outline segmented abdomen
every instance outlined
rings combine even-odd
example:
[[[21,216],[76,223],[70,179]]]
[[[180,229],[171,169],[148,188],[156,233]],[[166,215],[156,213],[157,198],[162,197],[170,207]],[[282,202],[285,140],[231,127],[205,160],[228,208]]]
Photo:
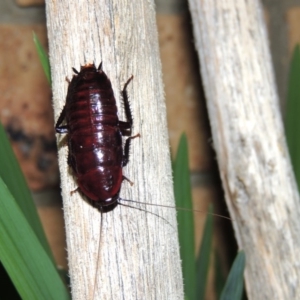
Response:
[[[77,178],[80,187],[92,200],[101,201],[99,194],[104,199],[111,197],[119,191],[122,180],[122,137],[118,126],[119,122],[117,114],[117,108],[110,81],[105,74],[94,73],[94,77],[78,82],[68,94],[67,103],[67,113],[66,117],[69,130],[68,142],[69,146],[69,162]]]

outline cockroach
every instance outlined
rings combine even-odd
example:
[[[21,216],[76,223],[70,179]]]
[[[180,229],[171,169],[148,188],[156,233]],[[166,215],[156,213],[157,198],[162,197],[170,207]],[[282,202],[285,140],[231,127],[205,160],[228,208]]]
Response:
[[[127,93],[127,88],[133,77],[132,75],[125,84],[121,93],[124,105],[126,121],[122,121],[118,118],[116,102],[110,80],[102,69],[102,62],[97,69],[94,63],[81,66],[80,73],[73,67],[74,74],[69,84],[66,100],[65,104],[55,126],[56,132],[60,134],[67,134],[68,147],[69,151],[67,161],[75,176],[79,191],[87,197],[88,201],[102,213],[112,211],[122,200],[136,203],[139,201],[120,199],[120,190],[124,179],[132,183],[123,174],[123,168],[129,163],[129,153],[131,140],[140,136],[139,134],[132,136],[132,132],[133,120]],[[100,254],[98,256],[92,300],[95,298],[97,273]],[[157,204],[145,203],[143,204],[180,209],[179,208]],[[122,137],[127,137],[123,146]],[[101,240],[99,237],[99,250]],[[102,229],[102,217],[100,227]],[[131,205],[121,205],[132,207]]]
[[[129,163],[129,153],[131,140],[141,135],[139,134],[132,136],[133,119],[128,97],[127,90],[128,84],[132,81],[133,75],[128,79],[121,92],[125,111],[126,121],[120,121],[118,117],[116,102],[110,80],[102,69],[102,61],[97,69],[94,63],[81,66],[80,73],[74,68],[72,68],[75,74],[69,84],[66,100],[66,102],[55,126],[56,132],[62,134],[68,134],[68,164],[73,171],[78,185],[77,189],[86,196],[91,204],[102,212],[107,212],[111,211],[119,204],[121,200],[133,203],[139,203],[138,201],[123,199],[119,196],[121,187],[123,180],[131,181],[123,175],[123,168]],[[142,203],[146,205],[165,207],[190,211],[197,211],[177,207],[148,203]],[[123,147],[122,137],[128,136]],[[228,218],[215,214],[211,214],[218,217]],[[133,208],[132,206],[121,204]]]
[[[118,117],[116,102],[110,79],[108,77],[102,69],[102,61],[97,69],[94,63],[81,66],[80,72],[73,68],[74,73],[73,78],[69,81],[69,85],[65,104],[55,126],[56,132],[62,134],[67,134],[68,147],[69,151],[68,156],[68,164],[72,170],[77,182],[79,191],[86,196],[91,204],[102,212],[108,212],[114,209],[118,205],[121,186],[124,179],[129,181],[123,174],[123,169],[127,164],[129,160],[130,141],[140,135],[131,136],[132,132],[133,120],[127,93],[127,87],[133,78],[132,75],[126,82],[121,93],[124,105],[126,121],[120,121]],[[123,148],[122,137],[127,137]]]
[[[129,161],[129,153],[131,140],[141,135],[137,134],[132,136],[133,119],[127,92],[127,88],[133,77],[132,75],[124,85],[123,89],[121,93],[124,105],[126,121],[120,121],[118,117],[116,102],[110,80],[102,69],[102,61],[97,69],[94,63],[81,66],[80,73],[74,68],[72,68],[75,74],[69,84],[66,100],[66,102],[55,126],[56,132],[62,134],[68,134],[68,164],[73,171],[78,185],[77,189],[87,197],[90,203],[102,212],[108,212],[114,209],[118,205],[120,200],[138,203],[138,201],[123,199],[119,196],[121,187],[123,180],[131,181],[123,175],[123,168]],[[159,204],[143,203],[146,205],[166,207],[187,210],[183,208],[172,207]],[[122,141],[124,136],[127,136],[124,147]]]

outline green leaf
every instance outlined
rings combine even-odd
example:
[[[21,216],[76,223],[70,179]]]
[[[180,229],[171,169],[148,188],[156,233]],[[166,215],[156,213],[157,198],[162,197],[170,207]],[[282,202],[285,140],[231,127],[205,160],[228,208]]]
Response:
[[[0,176],[9,190],[13,197],[17,202],[24,215],[46,251],[50,257],[52,257],[52,253],[43,230],[36,208],[32,199],[31,194],[24,177],[17,160],[13,152],[9,141],[7,137],[4,128],[0,122]],[[1,190],[0,191],[0,195],[2,195]]]
[[[209,207],[207,218],[204,229],[203,234],[200,250],[198,255],[196,268],[197,270],[197,299],[205,299],[205,295],[208,275],[209,270],[210,258],[211,253],[212,249],[213,226],[212,206]]]
[[[182,261],[182,266],[184,282],[184,287],[186,298],[194,300],[196,295],[196,278],[195,255],[194,248],[195,250],[194,231],[194,223],[193,216],[191,212],[182,211],[179,209],[177,215],[179,237],[180,249],[180,253]],[[185,134],[183,134],[180,140],[176,157],[173,165],[174,179],[174,189],[176,204],[178,208],[186,208],[192,210],[192,201],[191,192],[190,175],[188,161],[188,152],[187,139]]]
[[[36,34],[34,32],[33,34],[33,38],[38,54],[39,58],[43,68],[45,74],[48,81],[51,87],[51,72],[50,65],[49,61],[48,56],[42,45],[39,40]]]
[[[27,221],[19,206],[10,192],[4,181],[0,178],[1,203],[0,216],[0,258],[5,268],[12,280],[22,299],[68,299],[68,294],[64,285],[52,261],[40,243],[36,235]]]
[[[221,295],[223,289],[225,285],[225,277],[222,270],[222,265],[218,253],[215,253],[215,266],[214,264],[215,278],[214,283],[216,295],[217,295],[217,299],[219,299]]]
[[[299,135],[300,129],[300,69],[300,49],[298,44],[294,50],[290,67],[288,87],[288,93],[286,110],[285,127],[287,142],[294,171],[299,191],[300,189],[300,139]]]
[[[229,274],[224,288],[221,295],[220,300],[238,300],[242,299],[243,290],[244,282],[243,276],[245,265],[245,255],[244,251],[240,251],[234,261]]]

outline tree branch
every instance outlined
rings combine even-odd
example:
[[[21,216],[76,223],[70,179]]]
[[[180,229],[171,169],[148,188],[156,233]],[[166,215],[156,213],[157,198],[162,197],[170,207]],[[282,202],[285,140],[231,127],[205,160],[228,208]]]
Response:
[[[194,31],[201,64],[201,72],[204,84],[215,149],[216,149],[221,176],[228,206],[232,219],[239,247],[245,250],[247,263],[245,275],[249,299],[297,299],[300,294],[300,266],[298,262],[300,255],[300,206],[299,197],[286,146],[271,62],[262,10],[259,1],[214,1],[206,0],[200,1],[190,0]]]
[[[120,120],[125,120],[124,112],[120,104],[120,90],[128,78],[133,74],[134,78],[128,89],[134,117],[134,133],[140,133],[142,138],[133,140],[131,150],[131,159],[123,174],[134,182],[133,188],[126,182],[122,183],[121,198],[144,202],[174,205],[169,150],[166,123],[166,116],[162,85],[155,19],[154,5],[152,1],[93,1],[89,0],[71,1],[49,1],[46,4],[55,114],[57,118],[64,104],[68,85],[64,77],[72,78],[72,67],[79,69],[81,65],[94,62],[97,66],[102,60],[104,70],[111,80],[118,104]],[[78,187],[67,166],[67,148],[62,141],[62,137],[58,137],[59,145],[59,157],[66,226],[69,264],[73,299],[166,299],[178,299],[183,297],[183,291],[175,215],[175,210],[139,204],[129,204],[141,208],[141,210],[119,205],[114,211],[103,215],[102,229],[100,234],[100,213],[83,200],[79,193],[69,194]],[[147,210],[163,217],[163,219],[142,210]]]

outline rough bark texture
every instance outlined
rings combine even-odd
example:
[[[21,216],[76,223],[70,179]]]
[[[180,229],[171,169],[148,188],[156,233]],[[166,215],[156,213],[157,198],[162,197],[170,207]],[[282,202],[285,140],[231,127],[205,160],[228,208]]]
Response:
[[[131,188],[126,181],[122,186],[121,197],[144,202],[174,205],[168,142],[166,127],[166,117],[161,75],[161,69],[158,48],[154,6],[152,1],[91,1],[87,0],[73,1],[52,1],[47,1],[47,21],[53,85],[53,94],[56,119],[64,105],[67,89],[66,75],[69,79],[73,76],[72,67],[79,69],[81,65],[94,62],[97,66],[102,60],[104,70],[111,79],[119,109],[120,120],[124,120],[124,112],[120,103],[120,90],[127,79],[133,74],[135,78],[128,88],[134,119],[134,133],[140,133],[142,138],[133,140],[131,150],[131,160],[123,173],[135,183]],[[69,193],[76,188],[76,183],[67,165],[67,148],[63,138],[58,135],[60,168],[62,177],[62,188],[66,226],[69,264],[73,299],[183,299],[182,281],[175,216],[175,210],[133,203],[123,204],[138,207],[149,212],[119,205],[114,211],[103,215],[102,229],[100,233],[101,214],[82,199],[79,193]]]
[[[204,0],[200,1],[189,0],[192,15],[196,45],[199,55],[214,143],[228,206],[232,219],[239,247],[245,250],[247,263],[245,274],[247,291],[249,299],[300,299],[300,266],[299,262],[300,252],[300,202],[287,150],[277,96],[266,31],[261,5],[258,0],[248,1],[238,0],[218,1]]]

